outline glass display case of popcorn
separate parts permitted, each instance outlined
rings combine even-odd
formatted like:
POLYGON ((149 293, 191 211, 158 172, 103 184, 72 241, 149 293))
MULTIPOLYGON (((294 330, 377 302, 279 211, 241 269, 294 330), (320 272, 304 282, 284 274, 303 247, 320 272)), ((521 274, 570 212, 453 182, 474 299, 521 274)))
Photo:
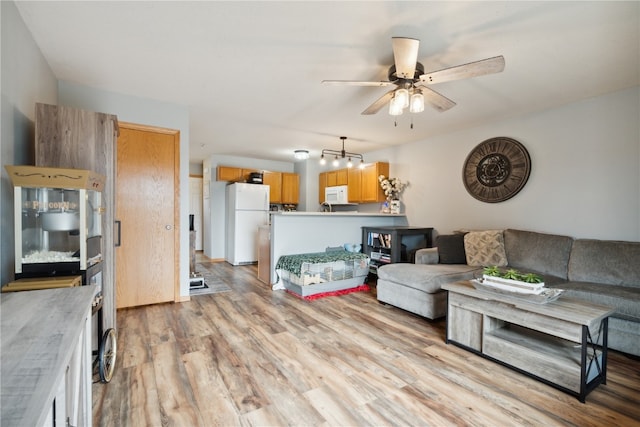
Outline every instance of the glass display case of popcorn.
POLYGON ((6 165, 6 169, 14 186, 15 272, 16 279, 55 276, 82 275, 83 284, 93 283, 100 284, 102 254, 101 231, 101 215, 103 211, 101 196, 105 181, 104 176, 86 170, 28 166, 12 166, 6 165))

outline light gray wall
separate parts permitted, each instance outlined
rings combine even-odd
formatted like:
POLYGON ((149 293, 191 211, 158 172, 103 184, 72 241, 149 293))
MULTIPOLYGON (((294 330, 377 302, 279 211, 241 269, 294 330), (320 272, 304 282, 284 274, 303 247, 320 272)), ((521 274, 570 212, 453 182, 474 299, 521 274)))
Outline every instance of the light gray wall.
MULTIPOLYGON (((216 180, 217 170, 218 165, 238 167, 250 169, 286 172, 294 172, 294 164, 290 162, 283 162, 234 156, 216 155, 206 159, 203 163, 203 188, 207 185, 209 198, 203 200, 203 252, 205 256, 214 259, 224 259, 226 244, 225 239, 226 233, 225 229, 226 217, 226 195, 225 190, 227 182, 216 180)), ((203 189, 206 195, 207 190, 203 189)))
POLYGON ((640 87, 629 89, 557 108, 432 138, 428 140, 374 153, 369 157, 387 158, 390 163, 390 175, 411 182, 402 197, 411 226, 434 226, 439 233, 447 233, 460 228, 482 229, 512 227, 584 238, 640 240, 640 87), (471 197, 466 191, 462 182, 462 167, 468 153, 480 142, 495 136, 507 136, 520 141, 528 149, 532 162, 532 172, 524 189, 512 199, 496 204, 483 203, 471 197))
POLYGON ((2 285, 14 279, 14 242, 13 187, 3 165, 21 165, 34 163, 34 135, 35 103, 42 102, 55 104, 57 99, 57 82, 53 73, 25 25, 13 2, 3 1, 0 4, 1 26, 1 87, 0 126, 1 138, 0 161, 2 168, 0 186, 0 240, 1 244, 0 267, 0 280, 2 285))
POLYGON ((187 107, 105 91, 64 81, 60 81, 58 85, 59 91, 59 104, 72 107, 117 115, 119 121, 175 129, 180 131, 180 208, 180 266, 179 271, 181 296, 189 296, 189 220, 188 216, 189 208, 189 115, 187 107))

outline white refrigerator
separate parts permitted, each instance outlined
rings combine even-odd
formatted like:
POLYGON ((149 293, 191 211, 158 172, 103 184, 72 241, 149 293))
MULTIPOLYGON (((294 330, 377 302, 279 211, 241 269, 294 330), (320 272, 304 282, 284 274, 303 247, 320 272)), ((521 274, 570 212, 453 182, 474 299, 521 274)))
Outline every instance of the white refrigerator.
POLYGON ((226 261, 235 266, 257 262, 258 226, 268 224, 269 206, 269 185, 242 183, 235 183, 226 187, 227 226, 226 231, 226 261))

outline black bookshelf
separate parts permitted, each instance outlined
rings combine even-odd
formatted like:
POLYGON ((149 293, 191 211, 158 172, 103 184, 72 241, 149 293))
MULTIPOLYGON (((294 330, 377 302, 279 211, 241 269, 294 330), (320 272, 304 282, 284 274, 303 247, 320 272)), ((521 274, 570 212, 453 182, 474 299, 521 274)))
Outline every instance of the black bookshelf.
POLYGON ((370 273, 371 279, 377 278, 377 268, 382 265, 390 263, 411 263, 415 262, 415 253, 418 249, 432 247, 432 234, 433 228, 428 228, 404 226, 384 226, 380 227, 362 227, 362 252, 369 256, 370 260, 370 273))

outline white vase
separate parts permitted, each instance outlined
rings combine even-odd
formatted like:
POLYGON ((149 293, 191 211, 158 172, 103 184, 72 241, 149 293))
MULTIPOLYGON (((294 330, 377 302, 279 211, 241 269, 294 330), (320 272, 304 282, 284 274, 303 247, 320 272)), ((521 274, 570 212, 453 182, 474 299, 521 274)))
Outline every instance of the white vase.
POLYGON ((396 200, 398 199, 394 200, 391 200, 390 203, 390 213, 393 214, 399 214, 400 212, 400 200, 396 200))

